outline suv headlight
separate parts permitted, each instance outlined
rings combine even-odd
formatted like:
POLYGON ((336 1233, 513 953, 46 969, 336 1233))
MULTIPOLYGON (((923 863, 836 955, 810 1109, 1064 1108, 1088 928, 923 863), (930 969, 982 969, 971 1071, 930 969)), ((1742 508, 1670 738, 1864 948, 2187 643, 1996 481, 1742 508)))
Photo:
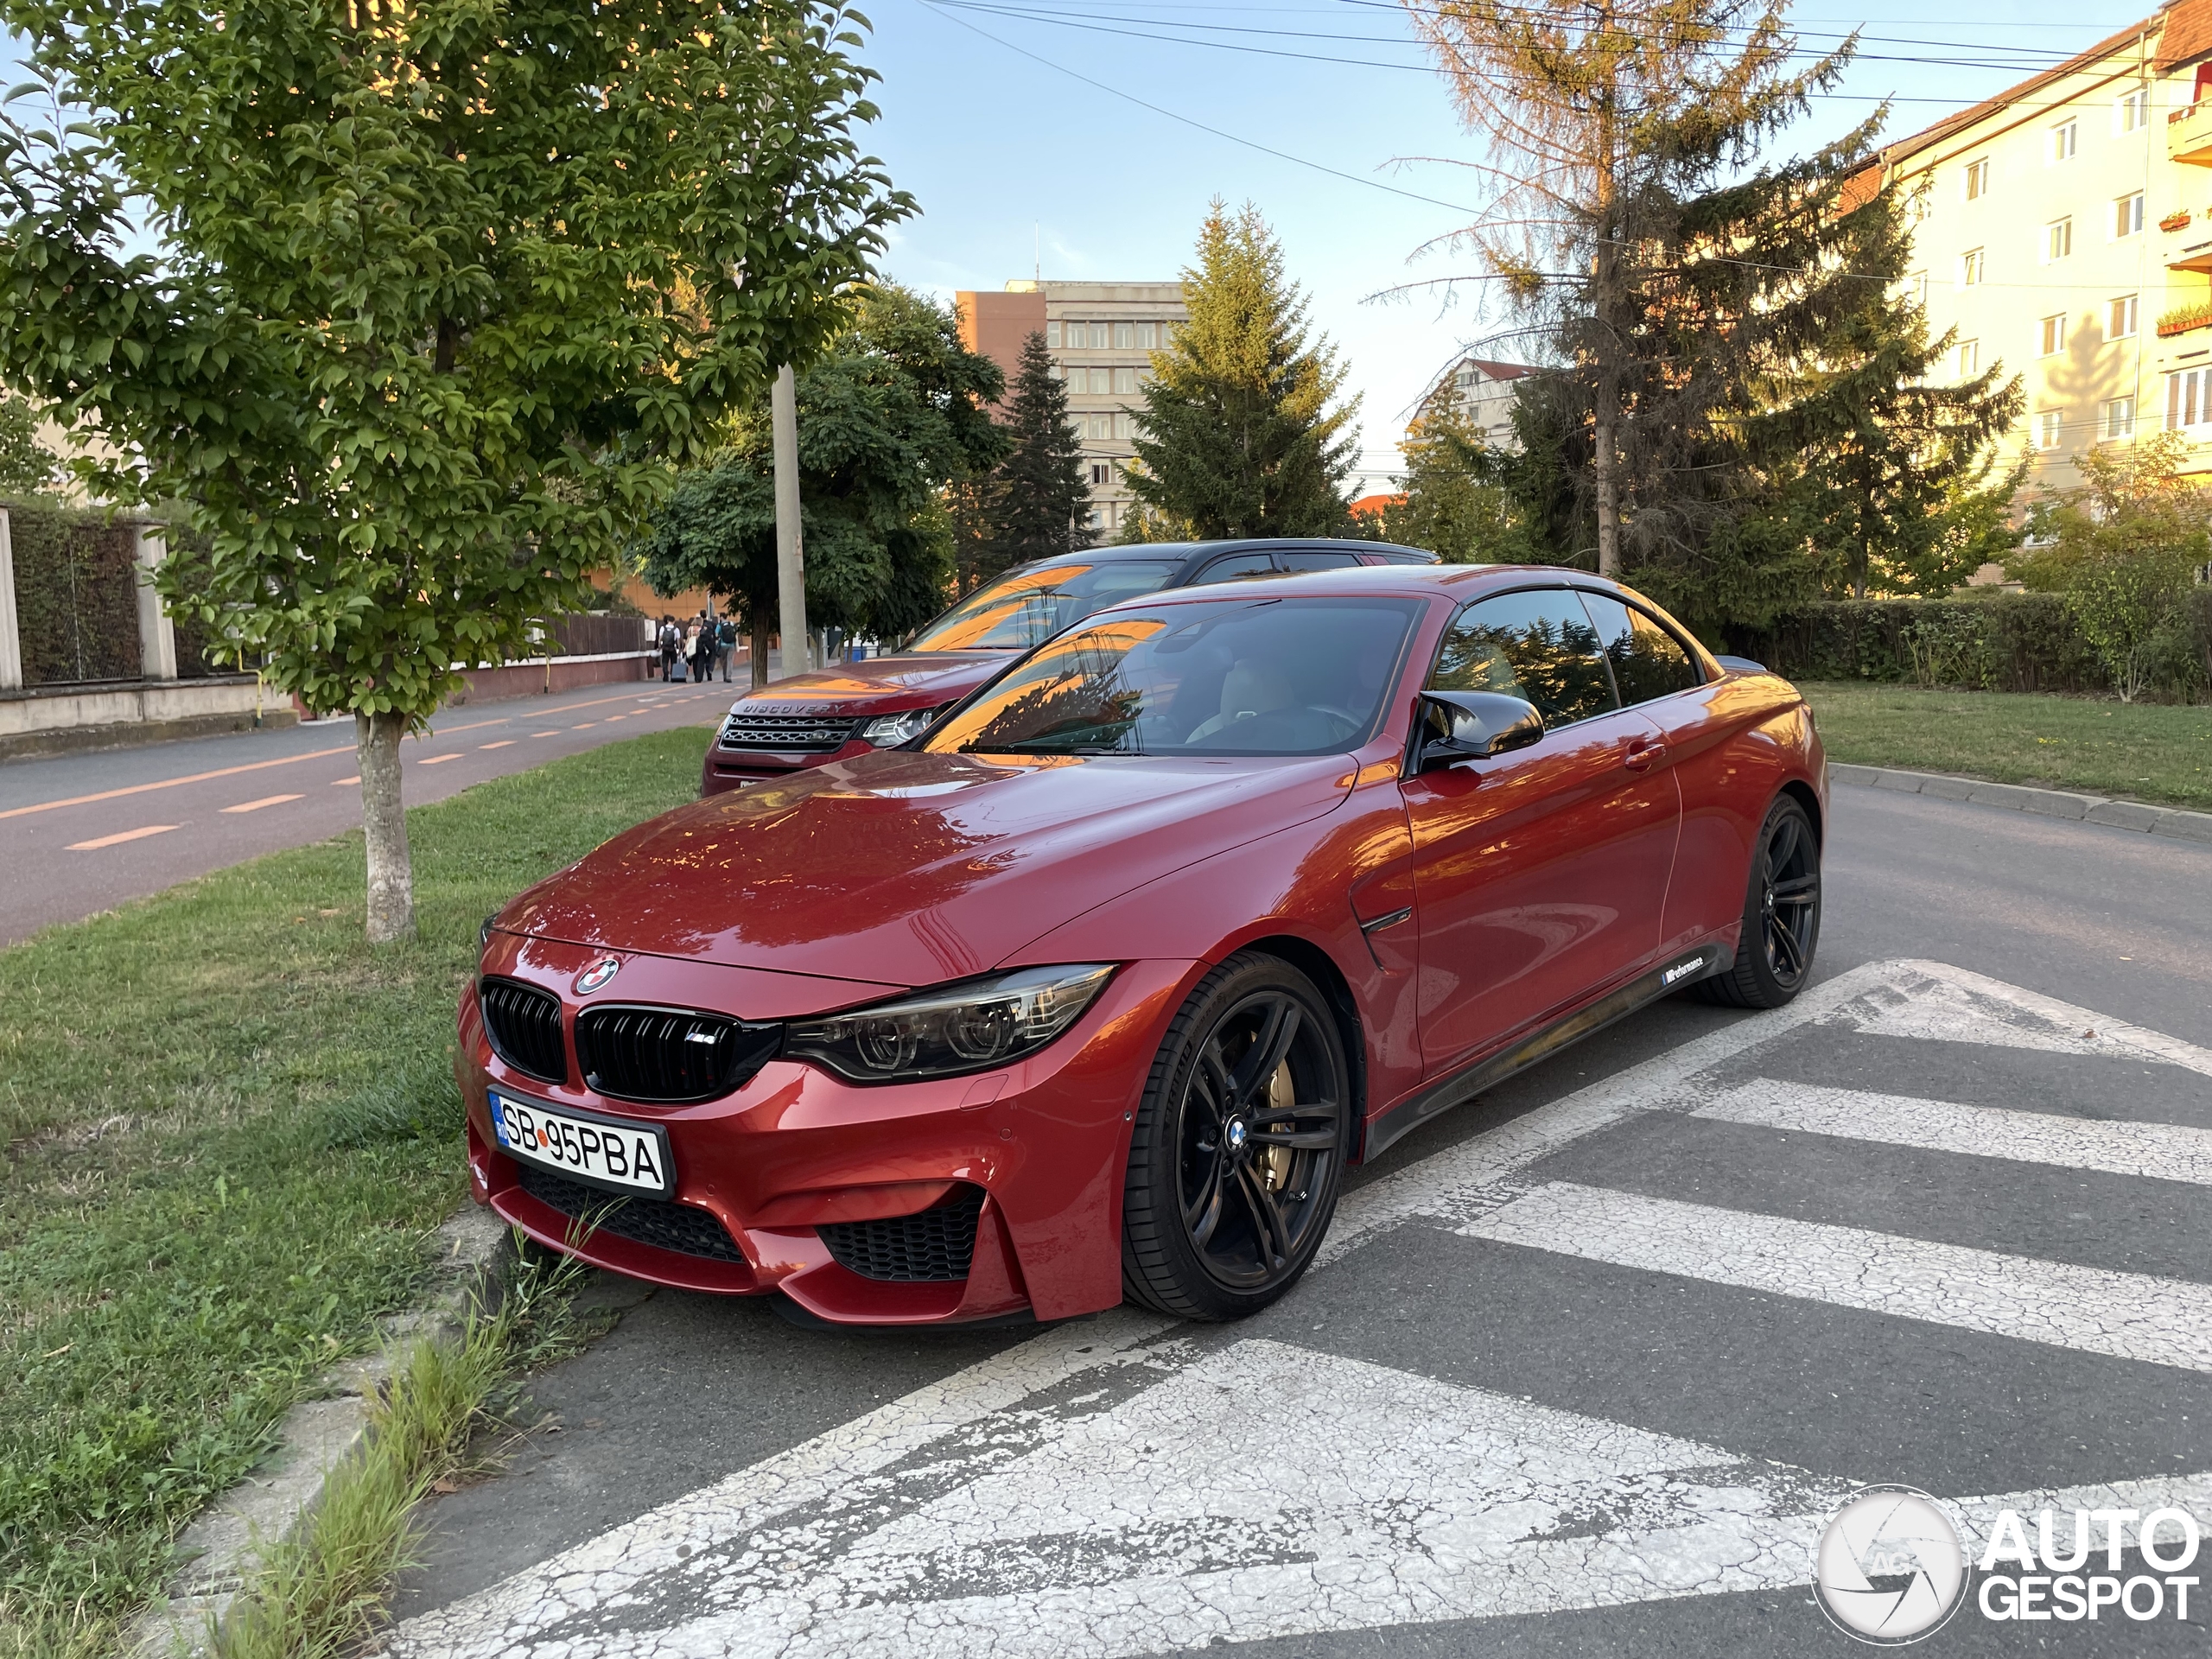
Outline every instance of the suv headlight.
POLYGON ((861 737, 876 747, 895 747, 921 734, 934 721, 944 705, 931 708, 915 709, 880 717, 869 721, 862 729, 861 737))
POLYGON ((855 1083, 883 1083, 940 1077, 991 1069, 1046 1046, 1068 1028, 1096 998, 1114 971, 1113 965, 1085 964, 1030 968, 945 986, 861 1009, 788 1024, 785 1057, 813 1060, 855 1083))

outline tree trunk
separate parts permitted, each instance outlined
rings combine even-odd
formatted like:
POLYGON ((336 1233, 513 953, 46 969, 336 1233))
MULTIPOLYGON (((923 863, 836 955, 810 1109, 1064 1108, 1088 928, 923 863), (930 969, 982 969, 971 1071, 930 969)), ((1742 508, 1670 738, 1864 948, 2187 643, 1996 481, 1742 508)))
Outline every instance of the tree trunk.
POLYGON ((362 798, 367 873, 366 937, 372 944, 382 944, 412 937, 416 931, 410 858, 404 815, 399 745, 408 722, 397 713, 357 714, 357 753, 362 798))
MULTIPOLYGON (((1593 476, 1599 575, 1618 580, 1621 571, 1617 443, 1619 416, 1619 362, 1624 334, 1618 277, 1621 227, 1618 213, 1615 88, 1609 83, 1593 101, 1596 126, 1595 202, 1599 234, 1595 253, 1594 292, 1598 357, 1594 428, 1593 476)), ((1609 5, 1601 10, 1600 28, 1611 29, 1611 12, 1609 5)))
POLYGON ((1617 580, 1620 574, 1619 535, 1616 439, 1618 416, 1617 393, 1610 374, 1601 371, 1598 392, 1594 437, 1593 464, 1599 575, 1617 580))
POLYGON ((766 689, 769 683, 768 667, 771 632, 770 623, 764 609, 755 608, 749 616, 749 664, 751 692, 756 694, 766 689))

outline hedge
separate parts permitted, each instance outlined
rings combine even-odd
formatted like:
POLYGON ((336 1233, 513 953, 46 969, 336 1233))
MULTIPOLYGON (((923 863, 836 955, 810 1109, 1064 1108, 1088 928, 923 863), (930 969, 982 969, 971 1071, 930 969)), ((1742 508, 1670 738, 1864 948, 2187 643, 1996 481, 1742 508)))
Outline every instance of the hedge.
POLYGON ((32 686, 83 681, 137 678, 141 670, 135 538, 132 528, 83 513, 12 503, 8 505, 24 683, 32 686))
MULTIPOLYGON (((1731 630, 1731 647, 1795 679, 1881 681, 2021 692, 2106 692, 2110 679, 2079 631, 2063 597, 2053 594, 1997 592, 1937 600, 1877 600, 1819 602, 1783 618, 1767 630, 1731 630)), ((2199 664, 2196 687, 2212 678, 2212 589, 2200 588, 2191 594, 2194 644, 2199 664)), ((2174 683, 2163 695, 2186 696, 2193 687, 2174 683)))

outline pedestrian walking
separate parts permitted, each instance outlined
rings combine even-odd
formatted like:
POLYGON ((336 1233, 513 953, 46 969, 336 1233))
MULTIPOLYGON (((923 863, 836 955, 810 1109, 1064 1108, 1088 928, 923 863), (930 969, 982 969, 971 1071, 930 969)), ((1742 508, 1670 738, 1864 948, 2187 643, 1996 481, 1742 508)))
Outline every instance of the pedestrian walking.
POLYGON ((730 683, 730 668, 737 638, 734 620, 725 617, 716 626, 715 662, 724 683, 730 683))
POLYGON ((681 635, 671 615, 664 614, 662 619, 657 641, 660 657, 661 677, 665 682, 671 679, 682 644, 681 635))
POLYGON ((703 610, 694 621, 688 642, 693 679, 702 684, 710 679, 715 645, 713 624, 703 610))

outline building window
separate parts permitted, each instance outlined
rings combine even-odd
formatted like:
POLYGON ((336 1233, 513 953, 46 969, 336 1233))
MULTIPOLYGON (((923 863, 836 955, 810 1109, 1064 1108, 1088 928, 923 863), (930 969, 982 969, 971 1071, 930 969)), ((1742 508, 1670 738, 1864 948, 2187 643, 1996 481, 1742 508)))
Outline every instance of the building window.
POLYGON ((1989 162, 1986 157, 1969 162, 1965 170, 1965 199, 1969 201, 1980 199, 1989 193, 1989 162))
POLYGON ((2141 130, 2148 124, 2149 94, 2147 89, 2139 89, 2120 97, 2116 109, 2116 131, 2124 134, 2141 130))
POLYGON ((1135 367, 1122 367, 1113 370, 1113 391, 1117 394, 1134 394, 1137 389, 1135 367))
POLYGON ((2062 313, 2044 317, 2040 324, 2040 355, 2046 357, 2055 355, 2063 350, 2065 344, 2067 314, 2062 313))
POLYGON ((1094 322, 1090 325, 1090 345, 1092 349, 1109 349, 1110 346, 1111 325, 1103 322, 1094 322))
POLYGON ((1158 349, 1159 325, 1148 322, 1136 324, 1136 346, 1138 349, 1149 350, 1158 349))
POLYGON ((1972 378, 1979 373, 1979 340, 1968 340, 1961 342, 1957 348, 1957 372, 1961 378, 1972 378))
POLYGON ((1107 527, 1104 512, 1103 506, 1094 506, 1090 509, 1086 527, 1094 531, 1098 531, 1107 527))
POLYGON ((1048 321, 1045 327, 1046 343, 1048 348, 1058 349, 1063 346, 1063 323, 1057 321, 1048 321))
POLYGON ((2131 396, 2110 400, 2101 405, 2101 429, 2106 440, 2119 440, 2133 438, 2136 400, 2131 396))
POLYGON ((2109 340, 2120 340, 2133 337, 2138 330, 2138 296, 2134 295, 2113 298, 2109 303, 2107 334, 2109 340))
POLYGON ((1089 467, 1090 483, 1094 486, 1105 486, 1111 482, 1111 468, 1109 464, 1105 462, 1091 462, 1089 467))
POLYGON ((1135 349, 1135 324, 1125 322, 1117 322, 1113 325, 1113 348, 1120 350, 1135 349))
POLYGON ((1087 417, 1087 435, 1090 440, 1101 441, 1110 440, 1113 435, 1113 416, 1110 412, 1091 413, 1087 417))
POLYGON ((1961 264, 1961 280, 1963 286, 1979 285, 1984 281, 1985 262, 1985 251, 1978 248, 1962 254, 1961 264))
POLYGON ((2063 423, 2060 410, 2040 411, 2036 417, 2036 443, 2038 449, 2045 451, 2054 450, 2058 447, 2063 423))
POLYGON ((1128 440, 1134 436, 1135 417, 1129 411, 1119 411, 1115 414, 1113 436, 1118 440, 1128 440))
POLYGON ((1913 273, 1908 279, 1909 289, 1914 303, 1924 309, 1927 304, 1929 296, 1929 278, 1925 271, 1913 273))
POLYGON ((2202 367, 2167 375, 2166 429, 2177 430, 2212 421, 2212 367, 2202 367))
POLYGON ((2144 209, 2144 194, 2139 191, 2116 200, 2113 205, 2113 237, 2117 239, 2139 233, 2143 228, 2144 209))
POLYGON ((2044 257, 2046 264, 2069 257, 2071 251, 2071 219, 2069 216, 2049 223, 2045 227, 2044 257))
POLYGON ((2050 159, 2055 163, 2069 161, 2077 154, 2078 124, 2075 119, 2069 118, 2053 126, 2050 130, 2050 159))

